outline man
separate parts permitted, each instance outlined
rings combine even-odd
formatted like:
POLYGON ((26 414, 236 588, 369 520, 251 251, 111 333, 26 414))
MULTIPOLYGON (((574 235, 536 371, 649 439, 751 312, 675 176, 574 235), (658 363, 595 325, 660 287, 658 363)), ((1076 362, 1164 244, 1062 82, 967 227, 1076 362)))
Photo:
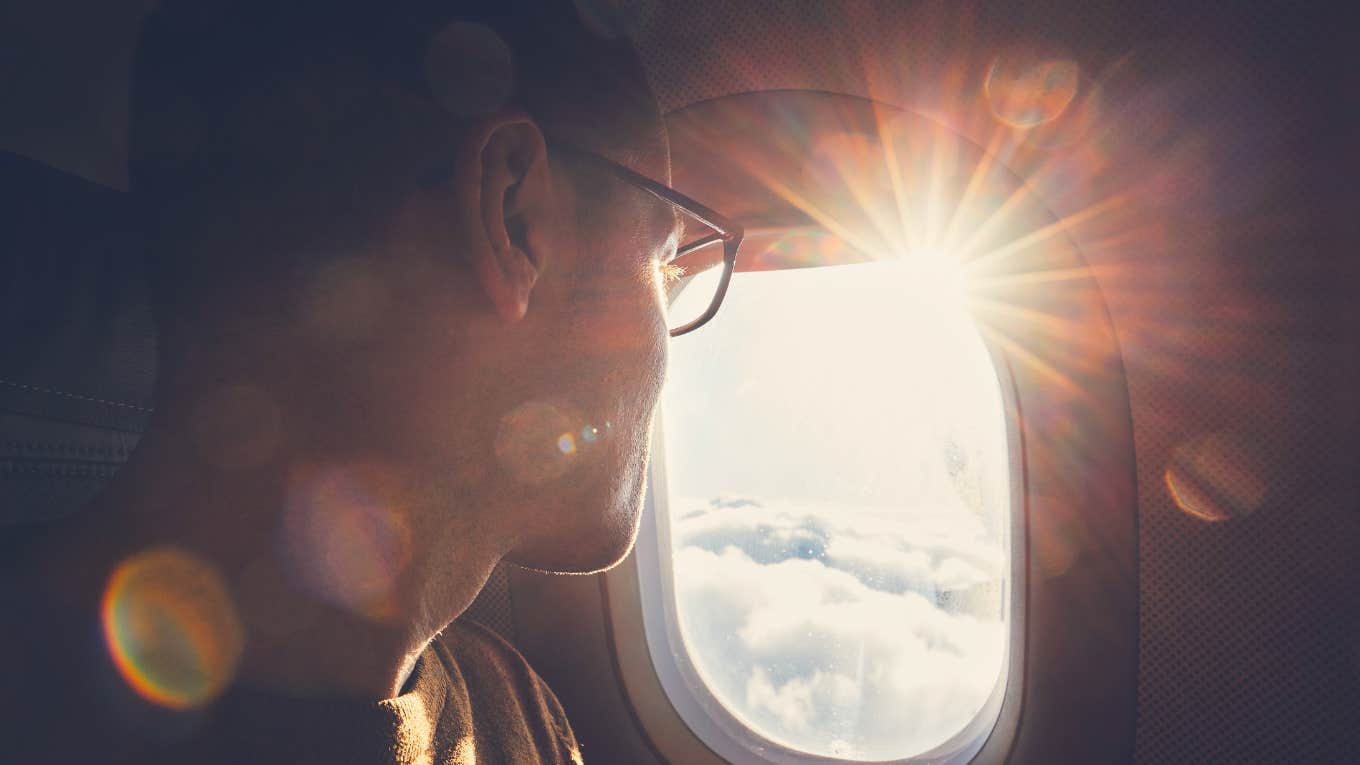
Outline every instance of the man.
POLYGON ((8 655, 27 657, 6 690, 5 727, 15 761, 338 762, 574 762, 581 756, 560 705, 513 648, 478 627, 451 626, 501 560, 548 571, 593 573, 624 557, 636 533, 651 417, 664 373, 668 329, 662 292, 680 233, 676 209, 641 188, 669 173, 664 129, 636 58, 625 44, 585 30, 570 6, 487 7, 423 0, 394 3, 165 0, 145 24, 133 78, 132 185, 146 209, 161 360, 157 412, 135 455, 93 507, 26 548, 5 577, 14 623, 8 655))

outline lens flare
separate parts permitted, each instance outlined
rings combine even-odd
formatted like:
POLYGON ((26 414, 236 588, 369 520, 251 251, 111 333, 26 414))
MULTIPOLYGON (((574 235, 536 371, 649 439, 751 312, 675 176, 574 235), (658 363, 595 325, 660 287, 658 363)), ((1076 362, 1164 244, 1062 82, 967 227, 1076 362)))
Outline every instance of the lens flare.
POLYGON ((495 451, 500 465, 520 483, 536 484, 561 477, 571 466, 578 447, 573 434, 577 424, 585 419, 569 415, 556 405, 538 401, 529 401, 515 408, 502 417, 495 445, 495 451))
POLYGON ((996 118, 1007 125, 1017 128, 1032 128, 1055 119, 1067 109, 1077 92, 1079 68, 1075 62, 1067 60, 1044 60, 1031 54, 1013 53, 996 57, 989 71, 984 86, 989 105, 996 118))
POLYGON ((1219 522, 1249 515, 1259 508, 1265 499, 1269 486, 1263 475, 1264 463, 1244 435, 1227 432, 1210 434, 1177 448, 1164 474, 1164 481, 1176 505, 1188 515, 1204 521, 1219 522))
POLYGON ((198 707, 219 695, 233 679, 244 645, 244 636, 232 597, 224 581, 210 564, 177 548, 153 548, 122 561, 110 577, 101 606, 103 634, 115 667, 130 687, 146 700, 175 710, 198 707))
MULTIPOLYGON (((1104 117, 1105 109, 1105 96, 1102 84, 1086 77, 1085 73, 1081 73, 1078 78, 1074 97, 1067 107, 1057 116, 1021 133, 1019 137, 1026 145, 1045 150, 1075 149, 1080 142, 1087 138, 1104 117)), ((1089 162, 1080 169, 1087 172, 1092 169, 1093 162, 1089 162)))
POLYGON ((383 465, 363 463, 298 471, 293 477, 283 531, 288 566, 310 593, 373 620, 390 620, 399 613, 396 584, 410 562, 412 550, 411 530, 409 525, 407 491, 400 473, 383 465))

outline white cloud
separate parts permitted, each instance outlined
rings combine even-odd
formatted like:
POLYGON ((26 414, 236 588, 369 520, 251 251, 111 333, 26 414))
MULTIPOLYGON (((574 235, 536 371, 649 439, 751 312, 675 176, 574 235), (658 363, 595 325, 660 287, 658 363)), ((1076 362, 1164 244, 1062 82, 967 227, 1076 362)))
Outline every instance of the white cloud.
POLYGON ((756 501, 673 502, 674 566, 681 630, 691 657, 710 688, 732 711, 762 733, 788 745, 819 753, 883 759, 918 753, 942 743, 969 722, 988 697, 1001 665, 1006 630, 998 609, 1003 552, 976 521, 956 513, 921 514, 850 512, 783 503, 769 506, 756 501))

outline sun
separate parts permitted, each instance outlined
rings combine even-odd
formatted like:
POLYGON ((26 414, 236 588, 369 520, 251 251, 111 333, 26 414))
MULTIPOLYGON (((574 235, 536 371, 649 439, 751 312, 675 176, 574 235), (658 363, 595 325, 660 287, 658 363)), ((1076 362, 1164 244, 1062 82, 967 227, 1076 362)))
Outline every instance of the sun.
POLYGON ((936 313, 958 314, 966 311, 968 291, 968 274, 961 261, 944 250, 933 248, 923 248, 898 252, 895 256, 878 263, 886 278, 894 279, 905 297, 936 313))

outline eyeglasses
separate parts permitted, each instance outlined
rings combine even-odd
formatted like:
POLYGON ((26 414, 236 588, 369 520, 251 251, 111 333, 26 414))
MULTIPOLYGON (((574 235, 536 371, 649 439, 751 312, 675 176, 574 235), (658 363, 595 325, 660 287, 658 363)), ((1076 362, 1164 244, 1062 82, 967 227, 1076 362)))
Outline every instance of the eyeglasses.
POLYGON ((555 142, 549 142, 552 148, 569 154, 610 173, 629 184, 650 193, 709 229, 677 247, 676 256, 663 266, 670 282, 667 286, 669 336, 677 337, 698 329, 715 316, 727 292, 744 232, 742 226, 681 193, 598 154, 555 142), (721 260, 717 253, 721 243, 721 260))

